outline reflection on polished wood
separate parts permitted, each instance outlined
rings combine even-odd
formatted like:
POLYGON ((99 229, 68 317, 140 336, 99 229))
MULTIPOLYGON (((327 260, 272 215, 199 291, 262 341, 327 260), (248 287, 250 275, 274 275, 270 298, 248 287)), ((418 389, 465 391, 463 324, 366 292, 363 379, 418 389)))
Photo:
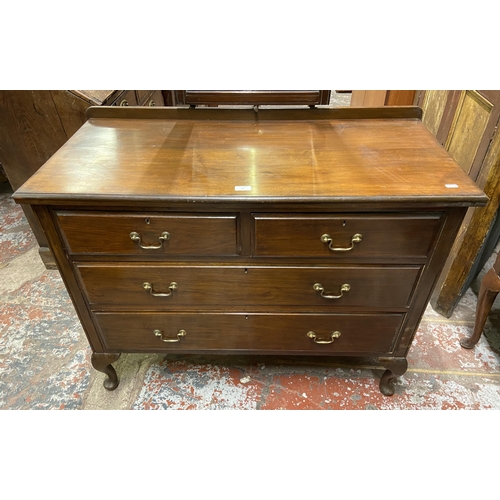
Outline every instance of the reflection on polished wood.
MULTIPOLYGON (((234 113, 235 119, 216 120, 204 119, 204 110, 188 110, 178 119, 134 119, 131 112, 128 119, 107 118, 91 119, 69 140, 64 149, 53 156, 33 181, 29 180, 22 188, 23 199, 33 201, 41 195, 70 199, 95 198, 166 201, 218 199, 228 201, 240 199, 294 201, 297 197, 352 202, 381 200, 408 201, 484 202, 484 197, 467 175, 458 175, 456 164, 443 149, 436 146, 434 139, 417 119, 336 119, 336 110, 316 110, 308 116, 309 110, 297 110, 281 119, 265 119, 263 110, 255 117, 253 111, 234 113), (250 190, 238 191, 238 186, 248 186, 250 190), (446 187, 457 184, 458 188, 446 187)), ((168 109, 135 109, 135 117, 147 116, 147 111, 156 112, 154 116, 171 116, 168 109)), ((271 116, 281 116, 275 111, 271 116)))
POLYGON ((377 358, 385 369, 379 388, 386 395, 394 394, 396 378, 407 370, 406 357, 427 302, 469 206, 485 204, 487 198, 422 125, 418 108, 317 109, 266 111, 114 108, 92 108, 88 122, 14 195, 17 201, 31 204, 40 219, 93 350, 92 366, 108 375, 104 387, 114 389, 119 382, 111 364, 121 352, 138 352, 302 356, 351 356, 377 358))

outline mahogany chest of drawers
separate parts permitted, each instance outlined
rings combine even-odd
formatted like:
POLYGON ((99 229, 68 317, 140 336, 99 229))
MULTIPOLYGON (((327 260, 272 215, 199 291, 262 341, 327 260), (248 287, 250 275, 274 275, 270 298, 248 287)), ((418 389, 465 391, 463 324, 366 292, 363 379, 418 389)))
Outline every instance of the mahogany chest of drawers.
POLYGON ((89 109, 87 122, 48 162, 13 195, 18 202, 30 204, 40 220, 93 351, 92 365, 108 375, 104 387, 114 390, 119 382, 112 364, 123 352, 209 353, 305 356, 348 356, 376 358, 385 371, 379 386, 385 395, 394 393, 394 380, 408 369, 405 356, 468 207, 482 205, 488 200, 422 125, 419 108, 274 110, 152 109, 99 107, 89 109))

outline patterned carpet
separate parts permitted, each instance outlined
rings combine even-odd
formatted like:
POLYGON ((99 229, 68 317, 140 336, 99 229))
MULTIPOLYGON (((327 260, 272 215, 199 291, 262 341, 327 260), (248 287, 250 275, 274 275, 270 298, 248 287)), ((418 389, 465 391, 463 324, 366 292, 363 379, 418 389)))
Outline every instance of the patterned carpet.
MULTIPOLYGON (((362 363, 340 358, 323 360, 238 357, 222 356, 210 358, 200 356, 125 354, 114 364, 120 380, 120 386, 111 393, 101 386, 105 376, 91 367, 89 346, 58 271, 47 271, 39 258, 37 243, 22 211, 11 198, 12 190, 7 182, 0 183, 0 409, 310 409, 500 409, 500 298, 495 304, 486 325, 485 333, 474 350, 460 348, 459 339, 472 331, 477 299, 471 288, 467 291, 450 319, 444 318, 428 307, 410 351, 408 372, 399 379, 394 396, 386 397, 379 392, 378 383, 383 370, 366 360, 362 363)), ((330 106, 347 106, 350 102, 350 94, 332 92, 330 106)), ((479 276, 478 281, 497 256, 498 247, 479 276)), ((477 280, 472 287, 477 292, 477 280)))
POLYGON ((120 379, 120 386, 111 393, 102 388, 104 375, 92 369, 90 362, 90 349, 58 272, 46 270, 39 257, 37 244, 21 209, 12 201, 10 186, 3 182, 0 192, 0 409, 319 409, 500 409, 500 321, 498 309, 493 310, 480 343, 472 350, 461 349, 458 338, 470 333, 474 320, 476 296, 469 288, 451 319, 445 319, 428 307, 409 355, 409 371, 399 379, 394 397, 385 397, 378 391, 378 381, 382 371, 368 362, 361 365, 340 360, 295 360, 274 358, 175 356, 124 354, 115 365, 120 379))

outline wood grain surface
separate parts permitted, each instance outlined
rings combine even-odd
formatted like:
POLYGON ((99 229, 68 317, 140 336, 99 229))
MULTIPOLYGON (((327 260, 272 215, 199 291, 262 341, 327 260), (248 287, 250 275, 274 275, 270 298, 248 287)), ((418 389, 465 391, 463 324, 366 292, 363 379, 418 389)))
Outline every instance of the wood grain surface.
POLYGON ((60 268, 94 352, 93 366, 108 375, 104 386, 112 390, 117 384, 110 353, 128 352, 231 353, 297 355, 368 356, 380 358, 386 370, 381 380, 381 389, 386 396, 395 392, 391 382, 406 371, 408 349, 468 206, 485 204, 488 199, 421 123, 419 108, 318 109, 278 111, 120 108, 91 108, 88 121, 15 195, 15 200, 31 202, 45 227, 60 268), (141 249, 132 232, 139 234, 142 244, 157 248, 141 249), (169 237, 159 238, 167 230, 169 237))
POLYGON ((329 310, 341 307, 353 307, 398 309, 407 307, 421 270, 421 266, 357 266, 337 267, 323 266, 309 267, 287 266, 277 267, 271 266, 191 265, 183 263, 179 265, 145 264, 104 264, 82 263, 77 265, 78 273, 91 305, 97 307, 113 307, 144 308, 166 310, 185 308, 197 309, 205 307, 220 308, 253 306, 268 310, 272 307, 292 305, 300 308, 319 307, 329 310), (154 296, 142 286, 144 282, 150 283, 155 293, 170 294, 166 296, 154 296), (340 297, 336 299, 324 298, 314 287, 317 282, 324 287, 323 295, 340 297), (341 286, 348 283, 350 290, 341 293, 341 286), (176 282, 177 288, 170 292, 169 284, 176 282))
MULTIPOLYGON (((300 201, 312 198, 316 201, 425 201, 439 201, 484 204, 485 196, 417 119, 330 119, 331 114, 313 113, 331 110, 305 110, 305 114, 295 112, 296 119, 261 119, 260 111, 253 120, 235 119, 214 119, 217 109, 205 115, 199 110, 182 110, 211 119, 186 119, 186 112, 178 119, 91 118, 16 194, 16 199, 34 202, 39 198, 58 200, 93 199, 174 201, 179 200, 205 201, 209 199, 221 201, 300 201)), ((141 116, 161 115, 162 109, 140 109, 141 116)), ((114 109, 115 116, 127 116, 127 110, 114 109)), ((234 117, 243 116, 239 110, 234 117)), ((352 107, 353 117, 358 111, 352 107)))
POLYGON ((97 313, 96 318, 108 349, 122 352, 131 351, 215 352, 223 350, 227 353, 246 353, 265 352, 269 354, 308 354, 319 355, 326 354, 359 355, 391 352, 395 336, 404 315, 399 314, 369 314, 351 315, 307 314, 303 315, 291 314, 200 314, 195 315, 172 313, 97 313), (340 330, 341 336, 330 344, 318 344, 306 335, 310 331, 316 333, 319 340, 329 340, 332 332, 340 330), (160 330, 166 340, 176 339, 178 331, 182 329, 186 331, 186 336, 181 338, 179 342, 164 342, 152 332, 156 329, 160 330))
POLYGON ((234 255, 238 254, 237 241, 237 216, 233 214, 215 216, 200 214, 171 215, 147 212, 142 214, 128 213, 84 212, 60 211, 57 218, 66 243, 66 247, 71 254, 97 254, 151 256, 194 255, 198 256, 209 255, 213 256, 234 255), (132 232, 139 234, 142 246, 155 246, 160 248, 145 249, 129 237, 132 232), (169 232, 168 240, 163 241, 158 238, 165 232, 169 232))

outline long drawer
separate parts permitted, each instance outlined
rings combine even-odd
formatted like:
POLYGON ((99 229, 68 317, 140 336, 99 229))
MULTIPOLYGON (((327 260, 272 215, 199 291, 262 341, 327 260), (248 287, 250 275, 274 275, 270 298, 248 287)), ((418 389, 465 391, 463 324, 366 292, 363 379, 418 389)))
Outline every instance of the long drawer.
POLYGON ((237 237, 237 218, 235 214, 221 215, 185 214, 165 215, 156 213, 144 214, 89 212, 71 212, 59 211, 57 216, 67 250, 71 254, 97 254, 153 256, 233 256, 239 253, 237 237))
POLYGON ((387 354, 392 351, 404 314, 371 314, 349 315, 301 314, 278 315, 256 314, 198 314, 194 315, 171 313, 95 313, 103 340, 109 350, 142 352, 161 351, 209 352, 214 351, 289 354, 320 354, 366 355, 387 354))
POLYGON ((253 214, 255 223, 254 252, 256 256, 309 257, 327 257, 332 260, 385 258, 410 257, 426 257, 430 251, 442 222, 442 215, 438 213, 426 214, 370 215, 342 215, 338 216, 324 215, 253 214))
POLYGON ((228 306, 257 306, 268 307, 288 305, 295 306, 316 306, 331 309, 348 306, 368 308, 404 308, 408 306, 421 270, 420 266, 349 266, 281 267, 259 266, 207 265, 134 264, 102 264, 81 262, 76 264, 81 281, 91 305, 95 308, 109 308, 115 306, 168 310, 179 308, 193 308, 208 307, 221 309, 228 306))

